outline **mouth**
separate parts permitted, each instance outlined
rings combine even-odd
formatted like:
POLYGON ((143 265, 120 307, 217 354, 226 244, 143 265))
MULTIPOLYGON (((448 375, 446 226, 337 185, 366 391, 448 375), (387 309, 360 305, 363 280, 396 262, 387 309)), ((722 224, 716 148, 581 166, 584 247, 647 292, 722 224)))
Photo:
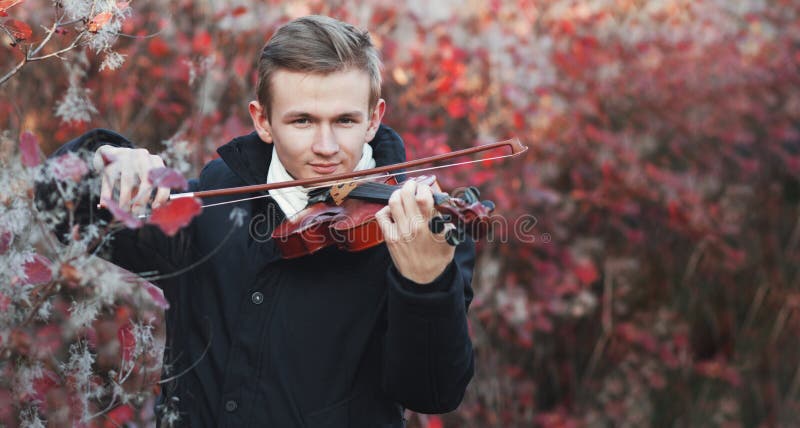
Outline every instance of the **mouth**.
POLYGON ((321 174, 328 174, 332 173, 338 168, 338 164, 333 164, 327 163, 329 164, 325 164, 319 163, 321 164, 310 164, 312 168, 316 173, 321 174))

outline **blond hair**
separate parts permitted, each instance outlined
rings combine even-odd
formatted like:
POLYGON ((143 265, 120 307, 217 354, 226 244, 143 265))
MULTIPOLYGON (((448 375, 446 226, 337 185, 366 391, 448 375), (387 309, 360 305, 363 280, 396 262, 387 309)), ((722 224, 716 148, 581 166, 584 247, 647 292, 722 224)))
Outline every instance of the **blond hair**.
POLYGON ((331 73, 353 69, 364 71, 369 75, 370 85, 369 108, 371 112, 380 97, 381 89, 381 59, 367 31, 360 30, 351 25, 326 16, 312 15, 296 19, 280 27, 262 49, 258 65, 257 99, 265 111, 267 120, 270 120, 272 98, 271 81, 272 74, 279 69, 291 71, 326 75, 331 73))

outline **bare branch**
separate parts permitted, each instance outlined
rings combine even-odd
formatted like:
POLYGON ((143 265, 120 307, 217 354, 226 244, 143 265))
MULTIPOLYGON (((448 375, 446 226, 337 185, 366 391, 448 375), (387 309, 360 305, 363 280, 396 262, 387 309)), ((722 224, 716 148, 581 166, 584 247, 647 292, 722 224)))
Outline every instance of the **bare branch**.
POLYGON ((27 62, 27 56, 11 70, 3 76, 0 79, 0 85, 2 85, 21 69, 27 62))
POLYGON ((46 30, 47 35, 45 37, 40 43, 39 46, 34 49, 26 56, 32 56, 38 54, 38 53, 52 37, 58 27, 58 22, 54 22, 53 26, 50 29, 46 30))
POLYGON ((42 60, 56 56, 58 56, 71 50, 78 46, 78 43, 81 39, 84 33, 80 33, 73 41, 69 46, 65 48, 55 52, 45 55, 37 57, 31 57, 27 59, 29 62, 42 60))

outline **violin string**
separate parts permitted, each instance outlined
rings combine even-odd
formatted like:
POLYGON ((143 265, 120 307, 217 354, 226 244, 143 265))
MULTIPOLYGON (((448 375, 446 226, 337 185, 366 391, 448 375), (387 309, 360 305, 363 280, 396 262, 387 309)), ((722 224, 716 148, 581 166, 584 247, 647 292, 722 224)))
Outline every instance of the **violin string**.
MULTIPOLYGON (((515 156, 515 154, 507 154, 488 158, 466 161, 450 164, 416 169, 403 172, 398 172, 379 176, 381 177, 390 177, 407 174, 422 172, 468 164, 504 158, 515 156)), ((222 205, 224 205, 262 198, 268 198, 272 197, 268 192, 267 194, 221 202, 203 205, 202 208, 207 208, 222 205)), ((339 184, 357 182, 375 178, 375 176, 366 176, 335 183, 339 184)), ((330 187, 330 185, 319 185, 306 187, 306 191, 310 191, 316 189, 330 187)), ((286 188, 287 191, 301 192, 301 190, 294 188, 286 188)))

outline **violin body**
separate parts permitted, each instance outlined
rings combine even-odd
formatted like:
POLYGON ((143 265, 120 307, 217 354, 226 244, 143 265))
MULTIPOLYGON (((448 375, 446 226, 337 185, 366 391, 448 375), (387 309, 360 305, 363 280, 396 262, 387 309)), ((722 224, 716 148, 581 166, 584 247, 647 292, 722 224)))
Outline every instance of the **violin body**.
MULTIPOLYGON (((339 249, 352 252, 361 251, 378 245, 384 242, 383 233, 375 217, 376 213, 386 206, 391 193, 399 187, 394 177, 386 178, 381 177, 375 180, 363 182, 356 186, 351 186, 344 196, 328 197, 323 201, 311 203, 306 208, 290 218, 285 220, 273 231, 272 236, 281 251, 283 258, 290 259, 312 254, 331 245, 336 245, 339 249)), ((435 208, 450 219, 456 219, 459 226, 472 226, 472 236, 486 233, 488 213, 495 207, 490 201, 464 200, 443 194, 434 176, 419 176, 410 179, 429 186, 434 193, 435 208)), ((452 240, 464 240, 454 236, 452 240)), ((464 234, 463 228, 459 233, 464 234)))

